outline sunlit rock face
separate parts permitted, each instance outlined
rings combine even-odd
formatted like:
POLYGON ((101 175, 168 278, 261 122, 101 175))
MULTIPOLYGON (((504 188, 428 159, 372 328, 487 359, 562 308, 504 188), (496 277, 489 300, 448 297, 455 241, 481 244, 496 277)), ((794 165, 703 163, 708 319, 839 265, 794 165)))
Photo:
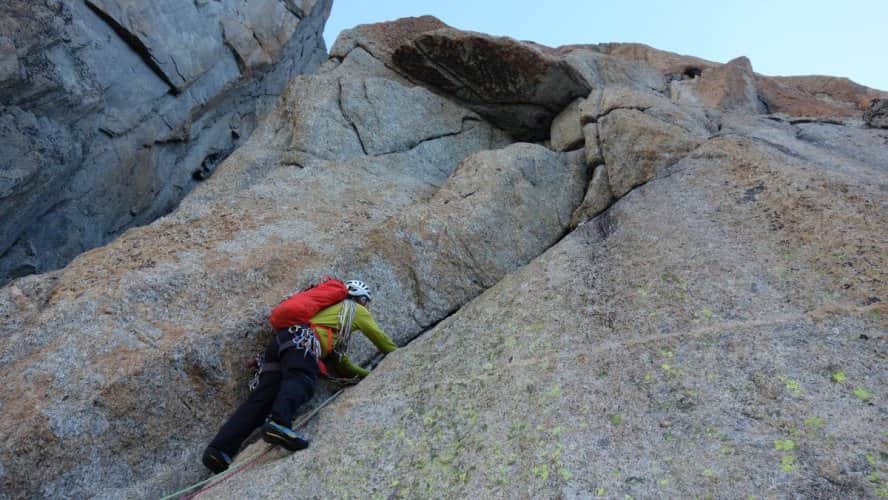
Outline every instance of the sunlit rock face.
MULTIPOLYGON (((756 496, 866 497, 881 494, 884 463, 878 435, 885 426, 885 301, 888 135, 878 121, 878 90, 839 85, 831 78, 774 79, 755 74, 745 57, 724 65, 632 44, 576 45, 556 48, 457 30, 429 16, 358 27, 343 33, 316 74, 293 77, 254 132, 168 215, 78 257, 60 271, 17 279, 0 289, 0 434, 0 479, 4 496, 158 497, 207 477, 198 460, 205 444, 246 393, 246 359, 270 338, 266 313, 282 296, 325 274, 361 278, 374 286, 373 314, 401 347, 308 422, 311 447, 293 455, 250 443, 237 459, 251 467, 201 493, 221 498, 406 497, 534 498, 756 496)), ((241 59, 262 67, 267 46, 258 52, 237 26, 223 25, 241 59)), ((120 2, 97 2, 121 27, 136 22, 120 2)), ((199 62, 197 48, 189 65, 167 75, 169 86, 186 85, 199 62)), ((22 65, 0 38, 0 77, 22 65)), ((351 358, 366 364, 375 351, 357 335, 351 358)), ((326 400, 338 387, 324 382, 306 411, 326 400)), ((166 42, 144 38, 150 53, 175 52, 166 42)))

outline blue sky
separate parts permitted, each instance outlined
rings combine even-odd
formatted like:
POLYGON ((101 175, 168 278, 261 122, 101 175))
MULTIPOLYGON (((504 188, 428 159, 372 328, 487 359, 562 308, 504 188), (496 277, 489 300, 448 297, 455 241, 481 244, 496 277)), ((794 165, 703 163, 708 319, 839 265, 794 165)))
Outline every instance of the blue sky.
POLYGON ((762 0, 732 1, 675 0, 667 1, 641 0, 436 0, 335 0, 324 34, 329 49, 340 31, 361 24, 429 14, 457 28, 533 41, 552 46, 575 43, 640 42, 661 49, 721 62, 743 55, 749 57, 756 72, 767 75, 799 75, 818 74, 847 77, 864 85, 888 91, 888 0, 844 0, 840 1, 762 0))

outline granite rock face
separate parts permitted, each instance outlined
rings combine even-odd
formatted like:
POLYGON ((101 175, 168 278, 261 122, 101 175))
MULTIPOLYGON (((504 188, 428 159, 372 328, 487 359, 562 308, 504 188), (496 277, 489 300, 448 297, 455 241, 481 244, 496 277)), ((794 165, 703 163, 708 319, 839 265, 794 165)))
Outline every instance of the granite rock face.
POLYGON ((863 118, 867 125, 878 128, 888 128, 888 99, 873 99, 868 108, 864 113, 863 118))
MULTIPOLYGON (((544 250, 563 235, 576 204, 581 200, 588 179, 584 167, 538 145, 519 144, 494 152, 509 143, 506 135, 471 112, 422 88, 407 85, 362 51, 355 51, 333 70, 295 78, 250 140, 224 161, 215 175, 187 197, 174 213, 145 227, 130 230, 109 245, 81 255, 62 271, 19 279, 1 289, 3 351, 2 432, 8 440, 1 452, 3 494, 14 496, 157 496, 201 477, 200 447, 244 392, 244 360, 267 339, 266 305, 324 273, 358 276, 381 287, 373 310, 395 339, 402 344, 544 250), (359 125, 353 110, 387 110, 385 135, 359 125), (485 281, 454 279, 445 286, 432 279, 447 266, 461 271, 475 265, 485 281), (435 253, 414 252, 415 261, 401 260, 397 244, 404 240, 436 245, 435 253), (395 279, 386 291, 391 276, 423 278, 413 286, 395 279), (492 226, 514 229, 491 240, 492 226), (326 135, 307 136, 301 131, 321 127, 326 135), (433 225, 442 237, 428 233, 433 225)), ((365 361, 364 346, 358 344, 354 357, 365 361)))
MULTIPOLYGON (((553 48, 452 29, 426 16, 345 31, 316 75, 294 77, 253 133, 168 215, 75 258, 63 270, 17 279, 0 289, 0 497, 158 497, 207 477, 198 459, 205 444, 243 396, 248 375, 242 363, 269 340, 268 310, 280 297, 324 274, 367 280, 377 289, 372 312, 401 348, 306 424, 312 447, 294 455, 250 443, 237 458, 251 467, 201 493, 222 498, 339 497, 718 497, 743 496, 868 497, 884 494, 885 359, 888 198, 888 130, 864 125, 853 96, 878 95, 879 91, 832 86, 834 79, 779 80, 754 74, 744 58, 722 65, 627 43, 553 48), (526 62, 488 75, 453 63, 455 55, 526 62), (769 84, 798 90, 793 106, 769 115, 769 84), (537 119, 508 118, 506 92, 534 103, 537 119), (436 79, 445 63, 469 83, 436 79), (830 101, 839 114, 798 114, 830 101), (547 141, 515 142, 522 136, 540 134, 547 141)), ((14 143, 22 182, 46 183, 36 154, 78 159, 90 151, 65 146, 69 131, 24 112, 0 118, 2 130, 46 128, 57 148, 50 151, 24 132, 14 143)), ((234 24, 220 27, 246 66, 262 67, 273 42, 252 44, 234 24)), ((0 74, 21 74, 21 57, 8 58, 0 39, 0 74)), ((368 364, 375 350, 356 335, 351 358, 368 364)), ((337 388, 325 381, 305 410, 316 407, 337 388)), ((132 23, 120 0, 114 19, 132 23)), ((183 96, 196 89, 182 72, 183 96)), ((146 55, 176 51, 158 43, 146 55)))
POLYGON ((755 77, 750 61, 746 57, 741 57, 728 62, 722 66, 710 68, 703 70, 698 78, 681 80, 672 82, 671 94, 678 103, 687 100, 689 104, 702 105, 727 111, 744 112, 754 114, 760 114, 766 111, 765 104, 759 98, 757 91, 755 77))
MULTIPOLYGON (((878 229, 886 224, 884 156, 863 161, 830 146, 831 139, 851 137, 859 153, 877 153, 885 132, 827 124, 792 124, 744 114, 724 123, 725 134, 712 138, 578 228, 524 268, 509 275, 407 347, 387 357, 368 378, 322 411, 305 430, 318 438, 308 450, 294 454, 271 452, 246 471, 206 492, 207 498, 353 496, 544 498, 631 497, 757 496, 872 497, 883 492, 883 438, 886 371, 880 368, 885 356, 885 247, 878 229)), ((246 456, 263 451, 261 442, 243 452, 246 456)))
POLYGON ((62 267, 79 253, 108 242, 131 226, 144 224, 174 209, 180 199, 247 138, 292 76, 315 70, 326 58, 321 32, 330 10, 331 0, 315 2, 266 0, 184 1, 90 0, 83 2, 9 0, 0 7, 0 253, 0 284, 16 277, 62 267))

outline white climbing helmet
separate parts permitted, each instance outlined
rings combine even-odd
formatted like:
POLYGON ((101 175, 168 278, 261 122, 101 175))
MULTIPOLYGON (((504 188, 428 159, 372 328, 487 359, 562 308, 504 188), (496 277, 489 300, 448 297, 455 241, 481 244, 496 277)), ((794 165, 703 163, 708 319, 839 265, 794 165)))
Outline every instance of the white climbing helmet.
POLYGON ((350 280, 345 282, 348 292, 349 296, 354 297, 365 297, 369 300, 371 300, 371 296, 370 289, 363 281, 355 280, 350 280))

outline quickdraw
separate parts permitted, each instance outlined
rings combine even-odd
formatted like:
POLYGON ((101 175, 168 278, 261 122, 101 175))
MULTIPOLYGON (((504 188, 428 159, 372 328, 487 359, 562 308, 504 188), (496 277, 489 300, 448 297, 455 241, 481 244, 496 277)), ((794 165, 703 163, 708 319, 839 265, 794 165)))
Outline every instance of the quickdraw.
POLYGON ((270 362, 265 360, 265 350, 256 355, 254 361, 255 371, 253 376, 248 385, 250 392, 255 391, 258 387, 261 374, 271 372, 280 371, 281 369, 279 362, 270 362))

